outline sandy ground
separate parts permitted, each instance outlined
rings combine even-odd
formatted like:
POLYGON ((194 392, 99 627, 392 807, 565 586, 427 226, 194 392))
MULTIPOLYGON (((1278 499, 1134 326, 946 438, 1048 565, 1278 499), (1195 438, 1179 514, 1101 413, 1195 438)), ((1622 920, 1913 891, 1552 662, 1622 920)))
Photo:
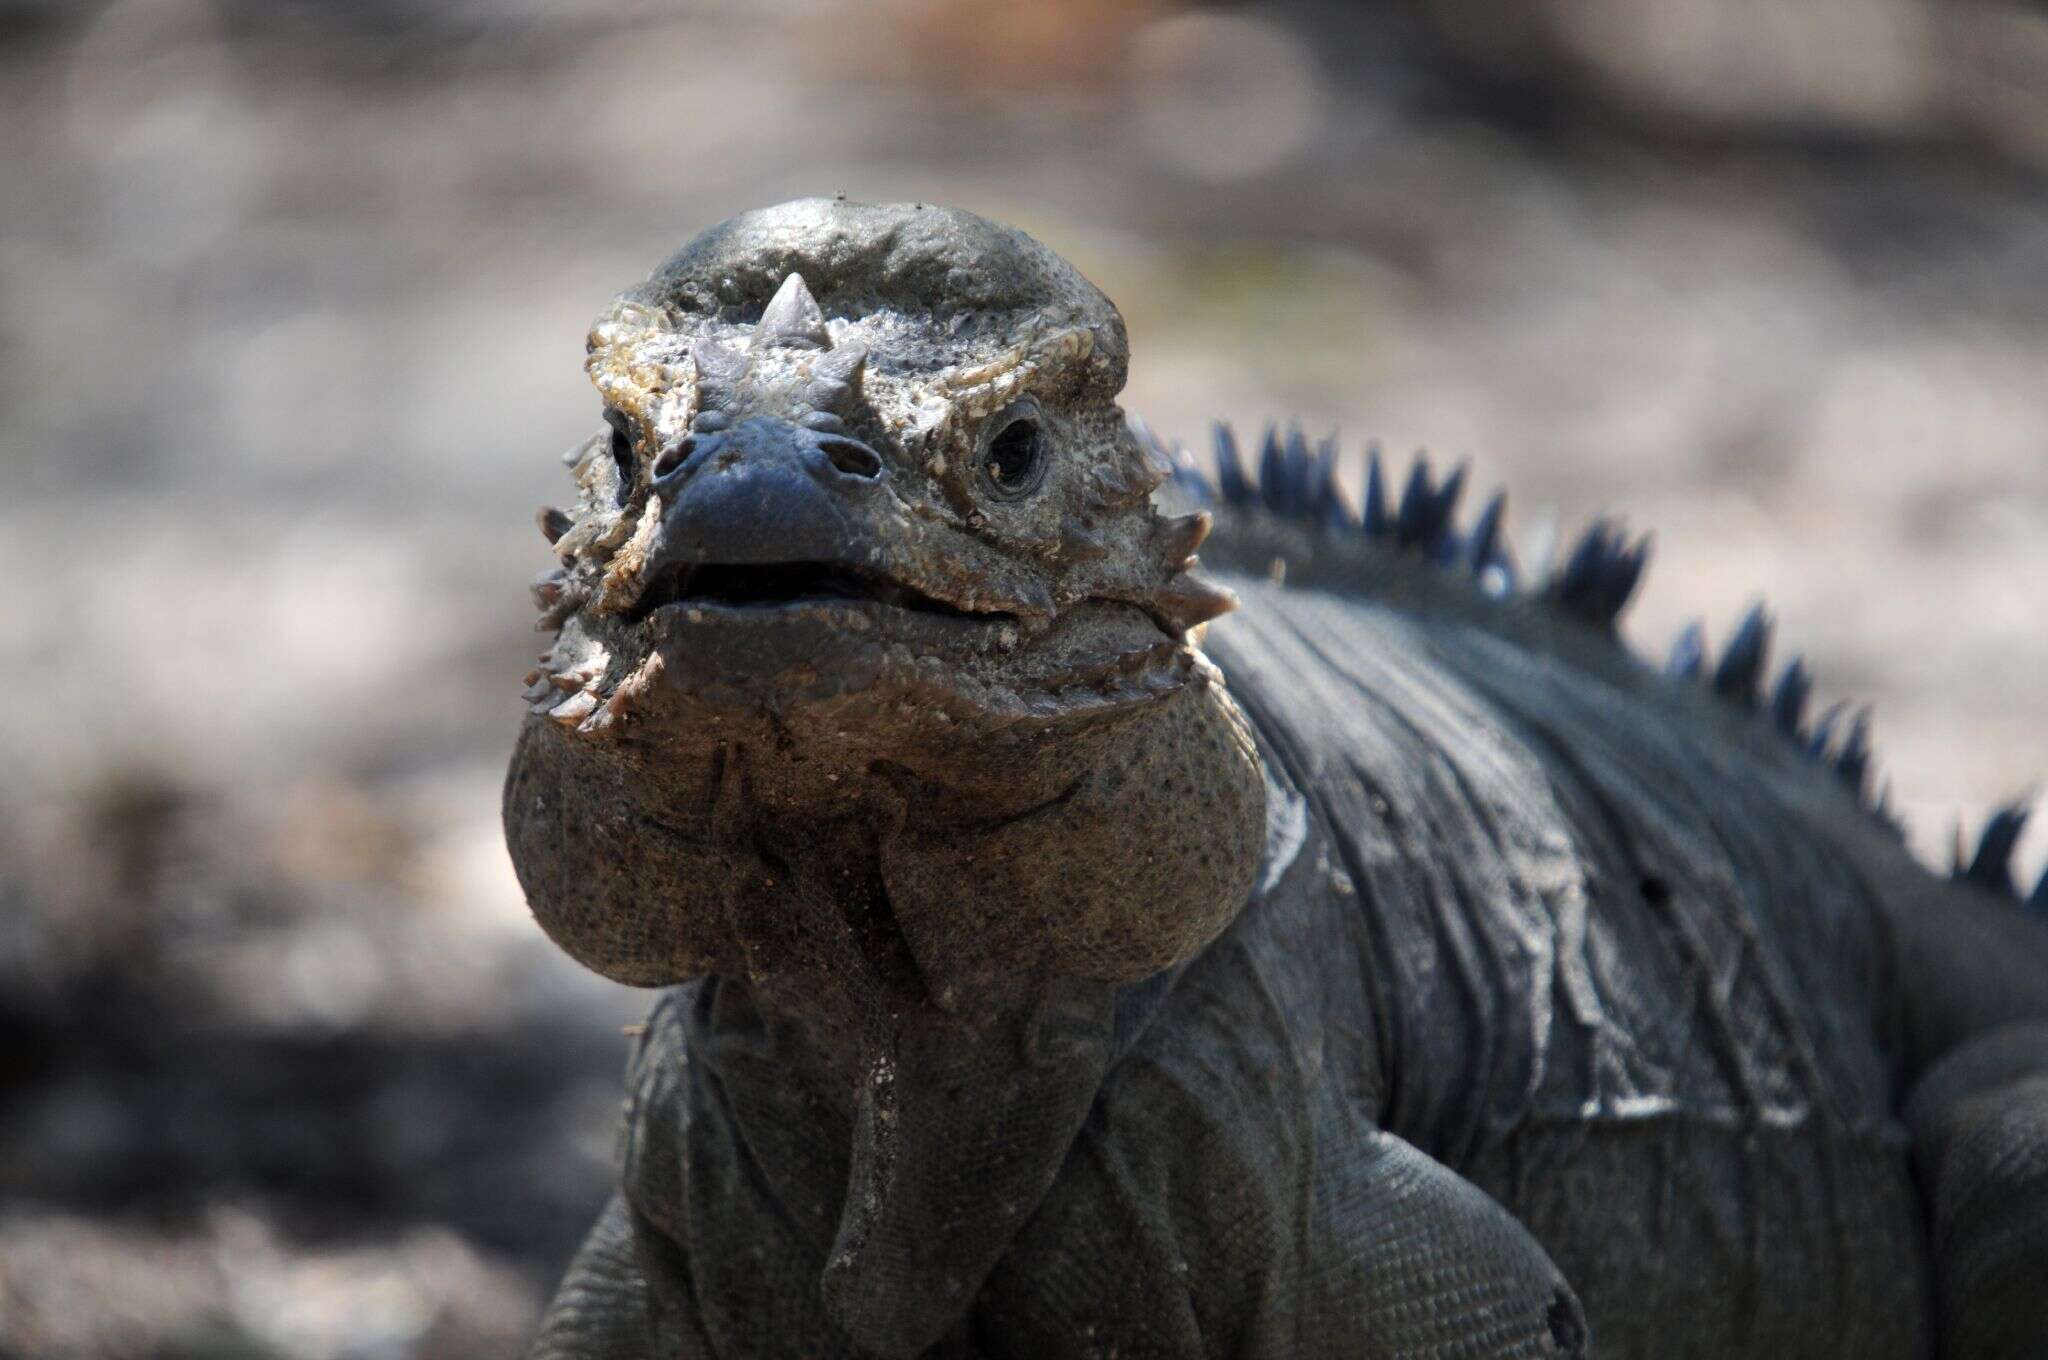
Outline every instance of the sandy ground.
POLYGON ((1875 703, 1882 763, 1917 845, 1945 864, 1947 837, 2048 772, 2048 27, 2016 8, 1831 0, 1833 30, 1759 19, 1779 7, 1668 0, 1665 25, 1583 27, 1533 3, 1481 37, 1461 4, 1189 12, 1158 4, 702 6, 681 19, 634 7, 133 3, 80 11, 0 6, 0 536, 8 545, 0 754, 0 1357, 509 1355, 608 1177, 622 1025, 645 999, 577 972, 533 930, 498 843, 495 794, 532 648, 524 584, 546 561, 530 513, 567 489, 557 457, 597 421, 579 361, 588 319, 690 233, 737 210, 808 192, 943 201, 1019 222, 1079 262, 1126 310, 1135 354, 1127 405, 1169 435, 1281 418, 1458 460, 1509 491, 1519 534, 1612 512, 1657 535, 1657 562, 1626 631, 1651 651, 1697 614, 1720 636, 1760 596, 1833 697, 1875 703))

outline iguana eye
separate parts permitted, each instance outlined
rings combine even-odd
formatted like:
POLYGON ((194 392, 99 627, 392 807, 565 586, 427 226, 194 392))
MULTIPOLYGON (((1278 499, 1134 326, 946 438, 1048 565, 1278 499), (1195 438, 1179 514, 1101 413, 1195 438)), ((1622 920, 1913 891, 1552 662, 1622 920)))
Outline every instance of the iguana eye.
POLYGON ((615 408, 606 408, 604 418, 611 431, 609 452, 618 472, 619 496, 622 504, 634 482, 635 459, 631 427, 626 416, 615 408))
POLYGON ((993 424, 994 433, 987 441, 980 459, 981 468, 991 489, 1000 498, 1009 499, 1023 496, 1035 488, 1042 477, 1046 463, 1045 442, 1039 422, 1032 411, 1012 411, 999 416, 993 424))

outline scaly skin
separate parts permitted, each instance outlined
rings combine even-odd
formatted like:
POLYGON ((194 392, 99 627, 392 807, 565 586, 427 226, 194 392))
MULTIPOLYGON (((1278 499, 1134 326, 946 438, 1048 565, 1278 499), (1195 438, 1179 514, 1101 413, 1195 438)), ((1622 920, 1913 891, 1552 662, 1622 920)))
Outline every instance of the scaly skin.
POLYGON ((2048 1345, 2048 930, 2010 900, 1925 873, 1863 802, 1865 737, 1811 740, 1803 669, 1758 694, 1767 631, 1753 620, 1710 675, 1682 654, 1675 679, 1635 662, 1611 635, 1644 554, 1603 527, 1541 588, 1519 594, 1496 514, 1453 530, 1456 489, 1419 474, 1396 507, 1374 475, 1360 522, 1305 442, 1270 440, 1256 492, 1226 443, 1216 489, 1122 421, 1123 325, 1105 298, 1028 237, 962 213, 809 200, 745 216, 703 235, 598 323, 590 355, 609 430, 574 455, 580 503, 541 517, 562 565, 535 587, 556 641, 536 674, 504 804, 514 861, 541 925, 577 959, 624 982, 666 987, 633 1060, 622 1186, 563 1284, 536 1357, 973 1356, 2008 1356, 2048 1345))

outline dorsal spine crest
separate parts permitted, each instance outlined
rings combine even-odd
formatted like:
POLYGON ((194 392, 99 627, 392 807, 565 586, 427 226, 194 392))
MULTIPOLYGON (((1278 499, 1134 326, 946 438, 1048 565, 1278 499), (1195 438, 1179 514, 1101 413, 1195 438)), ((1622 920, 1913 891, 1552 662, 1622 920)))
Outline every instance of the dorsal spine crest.
MULTIPOLYGON (((1505 494, 1496 490, 1468 531, 1460 531, 1455 514, 1469 474, 1463 463, 1437 484, 1426 454, 1417 453, 1395 504, 1379 445, 1367 444, 1362 482, 1354 497, 1345 493, 1334 434, 1311 446, 1300 426, 1267 426, 1259 442, 1257 481, 1251 477, 1236 431, 1220 420, 1212 426, 1213 482, 1189 450, 1177 446, 1170 455, 1174 484, 1189 499, 1241 516, 1266 515, 1335 537, 1361 538, 1418 555, 1451 573, 1472 578, 1485 596, 1534 599, 1563 615, 1615 636, 1620 615, 1639 587, 1652 549, 1650 535, 1631 536, 1613 520, 1597 517, 1583 532, 1559 568, 1521 583, 1505 529, 1505 494)), ((1701 622, 1689 623, 1676 638, 1662 672, 1675 683, 1699 683, 1739 712, 1759 715, 1807 757, 1831 772, 1889 832, 1901 836, 1885 791, 1874 793, 1870 709, 1831 705, 1809 729, 1805 720, 1816 682, 1804 657, 1794 656, 1766 686, 1774 621, 1760 601, 1741 618, 1715 663, 1701 622)), ((2004 866, 2026 818, 2008 807, 1993 815, 1969 870, 1957 864, 1956 879, 2017 893, 2004 866)), ((2048 872, 2028 900, 2048 913, 2048 872)), ((1149 429, 1134 424, 1140 440, 1166 451, 1149 429)))

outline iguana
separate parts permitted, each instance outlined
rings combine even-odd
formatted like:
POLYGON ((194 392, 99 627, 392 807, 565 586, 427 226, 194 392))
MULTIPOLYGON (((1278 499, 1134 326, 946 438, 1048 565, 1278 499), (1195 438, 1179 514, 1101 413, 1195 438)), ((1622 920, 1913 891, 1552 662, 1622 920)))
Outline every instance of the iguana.
POLYGON ((607 428, 570 454, 578 501, 539 517, 559 562, 533 589, 554 641, 535 674, 503 801, 513 863, 540 925, 574 958, 622 983, 663 988, 631 1061, 620 1188, 567 1274, 534 1351, 536 1357, 1925 1357, 2048 1355, 2048 885, 2019 905, 2006 867, 2022 813, 2004 810, 1954 880, 1923 869, 1871 797, 1867 722, 1808 721, 1811 675, 1797 660, 1766 686, 1767 619, 1752 614, 1712 666, 1697 632, 1654 668, 1616 639, 1648 545, 1598 523, 1555 570, 1522 570, 1501 532, 1500 500, 1460 528, 1461 473, 1439 482, 1420 461, 1396 497, 1375 458, 1360 496, 1341 488, 1334 445, 1269 435, 1252 471, 1228 430, 1217 435, 1214 480, 1121 415, 1127 336, 1116 308, 1065 262, 1024 234, 956 210, 809 199, 738 217, 701 235, 600 318, 587 351, 607 428))

